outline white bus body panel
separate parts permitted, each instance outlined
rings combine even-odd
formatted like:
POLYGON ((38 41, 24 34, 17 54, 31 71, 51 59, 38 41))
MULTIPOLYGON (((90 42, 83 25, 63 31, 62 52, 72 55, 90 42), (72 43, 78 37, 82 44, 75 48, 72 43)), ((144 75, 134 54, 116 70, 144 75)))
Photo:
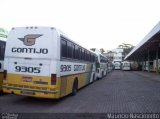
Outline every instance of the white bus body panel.
POLYGON ((122 70, 131 70, 131 68, 129 67, 123 67, 122 70))
POLYGON ((117 70, 121 69, 120 66, 115 66, 116 71, 117 70))
MULTIPOLYGON (((83 63, 73 62, 61 61, 59 66, 57 67, 60 67, 58 72, 60 72, 58 74, 59 78, 60 76, 73 75, 73 74, 76 75, 74 74, 88 73, 87 68, 87 63, 83 63), (67 66, 68 71, 63 72, 63 66, 67 66)), ((92 81, 96 79, 96 75, 95 73, 96 71, 95 63, 94 63, 92 64, 93 68, 90 69, 92 69, 91 73, 92 72, 90 80, 89 78, 90 82, 89 80, 90 84, 92 82, 94 82, 92 81), (95 79, 93 79, 93 75, 95 75, 94 77, 95 79)))
POLYGON ((127 61, 123 61, 125 62, 122 62, 122 70, 131 70, 131 63, 127 61))
MULTIPOLYGON (((20 74, 28 75, 45 76, 50 76, 52 72, 53 73, 56 73, 57 69, 56 70, 57 65, 54 61, 58 59, 58 55, 57 53, 59 49, 59 48, 56 47, 59 46, 59 45, 57 41, 58 40, 53 40, 58 37, 58 33, 56 30, 49 27, 27 27, 29 28, 23 27, 18 27, 20 28, 15 28, 9 32, 6 48, 5 55, 4 69, 7 70, 7 73, 20 74), (25 67, 39 67, 40 69, 40 73, 35 73, 23 72, 17 72, 15 68, 16 66, 25 67), (25 43, 27 38, 26 39, 24 38, 28 36, 26 35, 39 35, 39 37, 34 39, 35 41, 32 45, 30 44, 29 45, 25 43)), ((34 41, 26 41, 29 43, 31 43, 34 41)))
POLYGON ((119 70, 121 69, 121 63, 117 62, 115 62, 114 65, 114 69, 119 70))
POLYGON ((97 78, 102 78, 102 77, 107 75, 108 70, 108 66, 107 63, 102 63, 100 60, 100 55, 105 57, 105 56, 101 54, 98 50, 96 50, 93 52, 97 55, 99 64, 100 64, 100 67, 96 69, 98 69, 99 70, 96 75, 97 75, 97 78))

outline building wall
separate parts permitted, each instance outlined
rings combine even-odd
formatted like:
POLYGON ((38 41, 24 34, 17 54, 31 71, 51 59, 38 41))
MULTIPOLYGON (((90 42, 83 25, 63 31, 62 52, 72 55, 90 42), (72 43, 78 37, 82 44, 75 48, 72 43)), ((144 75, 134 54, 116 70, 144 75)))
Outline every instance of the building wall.
POLYGON ((105 56, 109 58, 112 62, 122 62, 123 58, 122 52, 123 54, 123 49, 118 48, 116 49, 115 49, 107 53, 104 53, 105 56))

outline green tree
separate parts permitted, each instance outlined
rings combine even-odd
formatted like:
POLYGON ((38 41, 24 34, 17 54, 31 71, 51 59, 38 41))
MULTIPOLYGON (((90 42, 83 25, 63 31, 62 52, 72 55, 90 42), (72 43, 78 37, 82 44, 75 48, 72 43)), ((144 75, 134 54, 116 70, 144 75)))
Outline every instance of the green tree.
POLYGON ((117 47, 123 49, 123 57, 124 57, 135 47, 131 44, 123 43, 121 44, 117 47))
POLYGON ((92 48, 89 50, 95 51, 96 49, 97 48, 92 48))
POLYGON ((106 51, 102 48, 101 47, 100 51, 102 54, 106 51))

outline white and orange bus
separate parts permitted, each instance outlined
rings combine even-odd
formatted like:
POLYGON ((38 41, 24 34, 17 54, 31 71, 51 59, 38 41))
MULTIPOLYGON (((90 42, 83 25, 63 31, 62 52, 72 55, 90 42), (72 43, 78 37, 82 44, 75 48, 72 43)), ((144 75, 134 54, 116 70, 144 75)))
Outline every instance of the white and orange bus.
POLYGON ((96 79, 96 62, 97 56, 91 51, 81 46, 75 42, 71 40, 62 32, 52 27, 17 27, 12 29, 9 33, 6 45, 5 58, 5 71, 7 72, 7 76, 3 83, 3 91, 7 93, 11 93, 19 95, 23 95, 28 96, 44 98, 60 98, 69 94, 75 95, 80 88, 92 82, 96 79))

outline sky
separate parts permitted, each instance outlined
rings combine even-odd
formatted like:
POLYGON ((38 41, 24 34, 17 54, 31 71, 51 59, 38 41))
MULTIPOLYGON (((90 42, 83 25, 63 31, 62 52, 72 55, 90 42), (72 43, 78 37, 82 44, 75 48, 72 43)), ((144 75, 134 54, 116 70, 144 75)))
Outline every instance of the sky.
POLYGON ((160 0, 0 0, 1 11, 0 20, 0 27, 6 28, 9 31, 12 27, 29 26, 44 26, 55 27, 59 29, 69 36, 69 38, 88 49, 92 48, 96 48, 98 49, 102 48, 106 50, 111 50, 117 48, 120 44, 124 43, 128 43, 136 46, 150 31, 160 20, 160 0))

